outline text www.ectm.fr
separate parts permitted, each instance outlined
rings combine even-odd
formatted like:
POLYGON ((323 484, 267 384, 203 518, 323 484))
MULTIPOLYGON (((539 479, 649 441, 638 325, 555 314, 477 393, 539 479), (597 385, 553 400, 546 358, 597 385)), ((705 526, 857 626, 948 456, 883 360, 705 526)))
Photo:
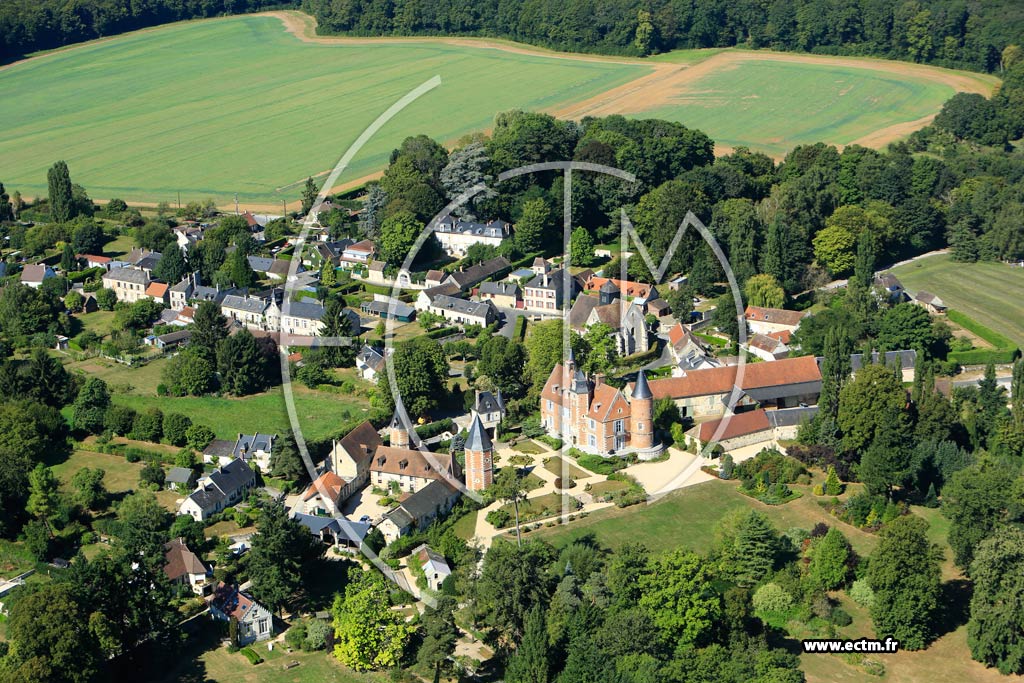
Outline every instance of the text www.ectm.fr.
POLYGON ((862 638, 853 640, 845 639, 821 639, 803 640, 802 645, 805 653, 893 653, 898 652, 899 642, 888 636, 883 640, 862 638))

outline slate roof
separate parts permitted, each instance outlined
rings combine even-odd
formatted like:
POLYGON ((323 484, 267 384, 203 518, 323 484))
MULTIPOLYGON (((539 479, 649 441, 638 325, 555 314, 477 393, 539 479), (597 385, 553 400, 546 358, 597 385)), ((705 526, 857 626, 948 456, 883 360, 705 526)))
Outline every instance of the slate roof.
POLYGON ((487 432, 482 423, 478 414, 474 413, 470 427, 465 442, 465 450, 470 451, 481 452, 490 451, 492 447, 492 443, 487 432))
POLYGON ((371 368, 375 371, 379 371, 384 364, 385 360, 383 354, 375 348, 365 344, 361 349, 357 356, 357 360, 371 368))
POLYGON ((479 290, 479 294, 487 294, 493 296, 507 296, 518 297, 520 293, 520 289, 517 284, 510 282, 502 282, 488 281, 481 284, 479 290))
POLYGON ((598 305, 600 301, 597 295, 580 294, 575 301, 569 312, 569 323, 571 328, 577 330, 582 330, 585 326, 590 314, 598 305))
POLYGON ((188 468, 178 467, 174 467, 169 470, 164 482, 173 483, 187 484, 191 479, 193 475, 193 471, 188 468))
MULTIPOLYGON (((359 307, 363 312, 380 316, 388 314, 392 303, 385 301, 369 301, 364 303, 359 307)), ((394 314, 396 318, 409 317, 415 313, 415 308, 405 303, 399 301, 394 303, 394 314)))
MULTIPOLYGON (((873 351, 870 358, 866 359, 868 364, 882 364, 886 366, 891 366, 898 363, 900 369, 911 369, 916 367, 916 360, 917 354, 916 350, 901 350, 897 351, 889 351, 881 354, 877 351, 873 351)), ((854 373, 861 369, 865 363, 865 355, 859 353, 850 355, 851 365, 851 369, 854 373)))
POLYGON ((329 530, 335 535, 345 540, 355 544, 361 543, 372 528, 370 524, 351 520, 340 520, 334 517, 318 517, 295 512, 291 517, 308 529, 314 534, 318 535, 325 529, 329 530))
POLYGON ((652 399, 653 397, 650 387, 646 378, 645 372, 641 369, 638 373, 636 382, 632 390, 631 398, 635 399, 652 399))
POLYGON ((231 586, 220 583, 215 590, 211 605, 223 614, 241 621, 259 604, 245 593, 241 591, 235 586, 231 586))
POLYGON ((478 391, 475 398, 475 410, 479 413, 484 413, 503 412, 505 409, 504 399, 499 388, 499 390, 495 393, 488 391, 478 391))
POLYGON ((297 318, 311 320, 319 320, 323 318, 325 310, 323 305, 317 302, 301 301, 292 301, 285 315, 297 318))
POLYGON ((448 311, 457 312, 466 315, 477 317, 486 318, 489 311, 493 310, 493 304, 489 301, 479 302, 475 302, 444 295, 438 295, 433 298, 432 302, 432 306, 448 311))
POLYGON ((412 495, 400 504, 400 508, 417 521, 436 512, 453 492, 458 491, 448 481, 440 479, 432 482, 412 495))
POLYGON ((224 296, 222 303, 222 308, 237 310, 256 315, 261 315, 268 306, 268 302, 263 299, 247 296, 243 296, 232 294, 224 296))
POLYGON ((462 290, 467 289, 471 286, 511 268, 511 264, 506 257, 496 257, 471 266, 459 271, 452 272, 448 275, 462 290))
POLYGON ((162 254, 158 252, 151 252, 139 260, 134 264, 138 267, 145 270, 153 270, 162 258, 162 254))
POLYGON ((273 442, 277 435, 262 434, 258 432, 252 435, 241 434, 233 447, 233 454, 235 458, 241 458, 246 454, 262 450, 268 454, 272 453, 273 442))
POLYGON ((112 269, 103 275, 103 279, 142 285, 149 283, 149 275, 144 271, 136 268, 124 267, 112 269))
POLYGON ((250 255, 247 260, 252 270, 258 273, 265 273, 269 271, 273 263, 273 259, 265 257, 250 255))
POLYGON ((203 451, 203 455, 208 455, 212 457, 229 456, 233 455, 235 442, 230 440, 214 439, 203 451))

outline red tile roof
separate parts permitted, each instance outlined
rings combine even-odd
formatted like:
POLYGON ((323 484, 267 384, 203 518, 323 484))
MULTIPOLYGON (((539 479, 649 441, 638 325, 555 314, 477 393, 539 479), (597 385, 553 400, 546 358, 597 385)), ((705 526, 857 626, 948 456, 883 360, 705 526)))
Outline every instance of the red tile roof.
POLYGON ((332 503, 336 504, 340 493, 346 484, 345 480, 332 471, 328 470, 323 473, 312 483, 307 488, 302 497, 302 501, 307 501, 319 494, 325 493, 332 503))
POLYGON ((162 297, 166 294, 169 288, 168 284, 156 282, 151 282, 148 286, 145 293, 147 296, 162 297))
POLYGON ((612 278, 607 278, 596 276, 592 276, 586 280, 586 290, 597 290, 606 283, 610 282, 615 285, 624 296, 645 298, 649 295, 653 285, 612 278))
POLYGON ((710 441, 715 435, 720 426, 724 424, 723 431, 717 436, 718 440, 724 440, 771 429, 765 410, 758 409, 753 411, 745 412, 702 423, 697 428, 697 438, 703 442, 710 441))
POLYGON ((588 417, 597 421, 602 422, 614 419, 622 419, 630 417, 630 406, 620 391, 611 385, 601 383, 594 388, 593 399, 588 413, 588 417))
POLYGON ((806 316, 806 312, 793 311, 773 308, 751 306, 747 306, 745 313, 746 320, 757 322, 764 322, 795 327, 799 326, 802 318, 806 316))
MULTIPOLYGON (((738 365, 690 371, 686 376, 650 380, 649 384, 655 399, 670 397, 674 399, 707 395, 728 393, 735 386, 738 373, 738 365)), ((748 363, 744 365, 740 388, 745 390, 790 384, 795 384, 822 380, 816 360, 812 355, 764 363, 748 363)))

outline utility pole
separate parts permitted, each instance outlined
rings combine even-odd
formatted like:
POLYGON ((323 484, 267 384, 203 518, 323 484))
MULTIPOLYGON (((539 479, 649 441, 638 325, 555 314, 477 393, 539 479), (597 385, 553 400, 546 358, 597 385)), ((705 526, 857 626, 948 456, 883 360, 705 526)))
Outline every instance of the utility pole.
POLYGON ((181 206, 180 189, 177 193, 177 207, 180 212, 181 206))
POLYGON ((237 191, 234 195, 234 200, 235 204, 236 214, 237 216, 239 213, 238 200, 237 191))

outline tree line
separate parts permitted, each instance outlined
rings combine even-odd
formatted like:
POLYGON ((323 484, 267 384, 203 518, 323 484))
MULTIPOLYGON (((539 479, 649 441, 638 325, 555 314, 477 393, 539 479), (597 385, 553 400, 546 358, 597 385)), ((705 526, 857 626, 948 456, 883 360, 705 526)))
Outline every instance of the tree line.
POLYGON ((90 0, 69 4, 53 0, 34 2, 27 0, 12 0, 0 6, 0 61, 8 62, 40 50, 45 50, 152 26, 184 20, 260 11, 270 8, 291 5, 287 0, 147 0, 143 2, 125 2, 121 0, 90 0))
POLYGON ((1024 11, 1012 0, 969 4, 953 0, 887 2, 878 0, 848 0, 840 3, 823 0, 739 0, 701 0, 694 2, 675 0, 597 0, 567 3, 556 0, 450 0, 430 4, 416 0, 303 0, 302 8, 317 18, 320 32, 362 35, 468 35, 497 36, 560 50, 641 56, 681 48, 744 47, 845 55, 866 55, 984 71, 999 69, 1002 49, 1019 41, 1024 25, 1024 11))

